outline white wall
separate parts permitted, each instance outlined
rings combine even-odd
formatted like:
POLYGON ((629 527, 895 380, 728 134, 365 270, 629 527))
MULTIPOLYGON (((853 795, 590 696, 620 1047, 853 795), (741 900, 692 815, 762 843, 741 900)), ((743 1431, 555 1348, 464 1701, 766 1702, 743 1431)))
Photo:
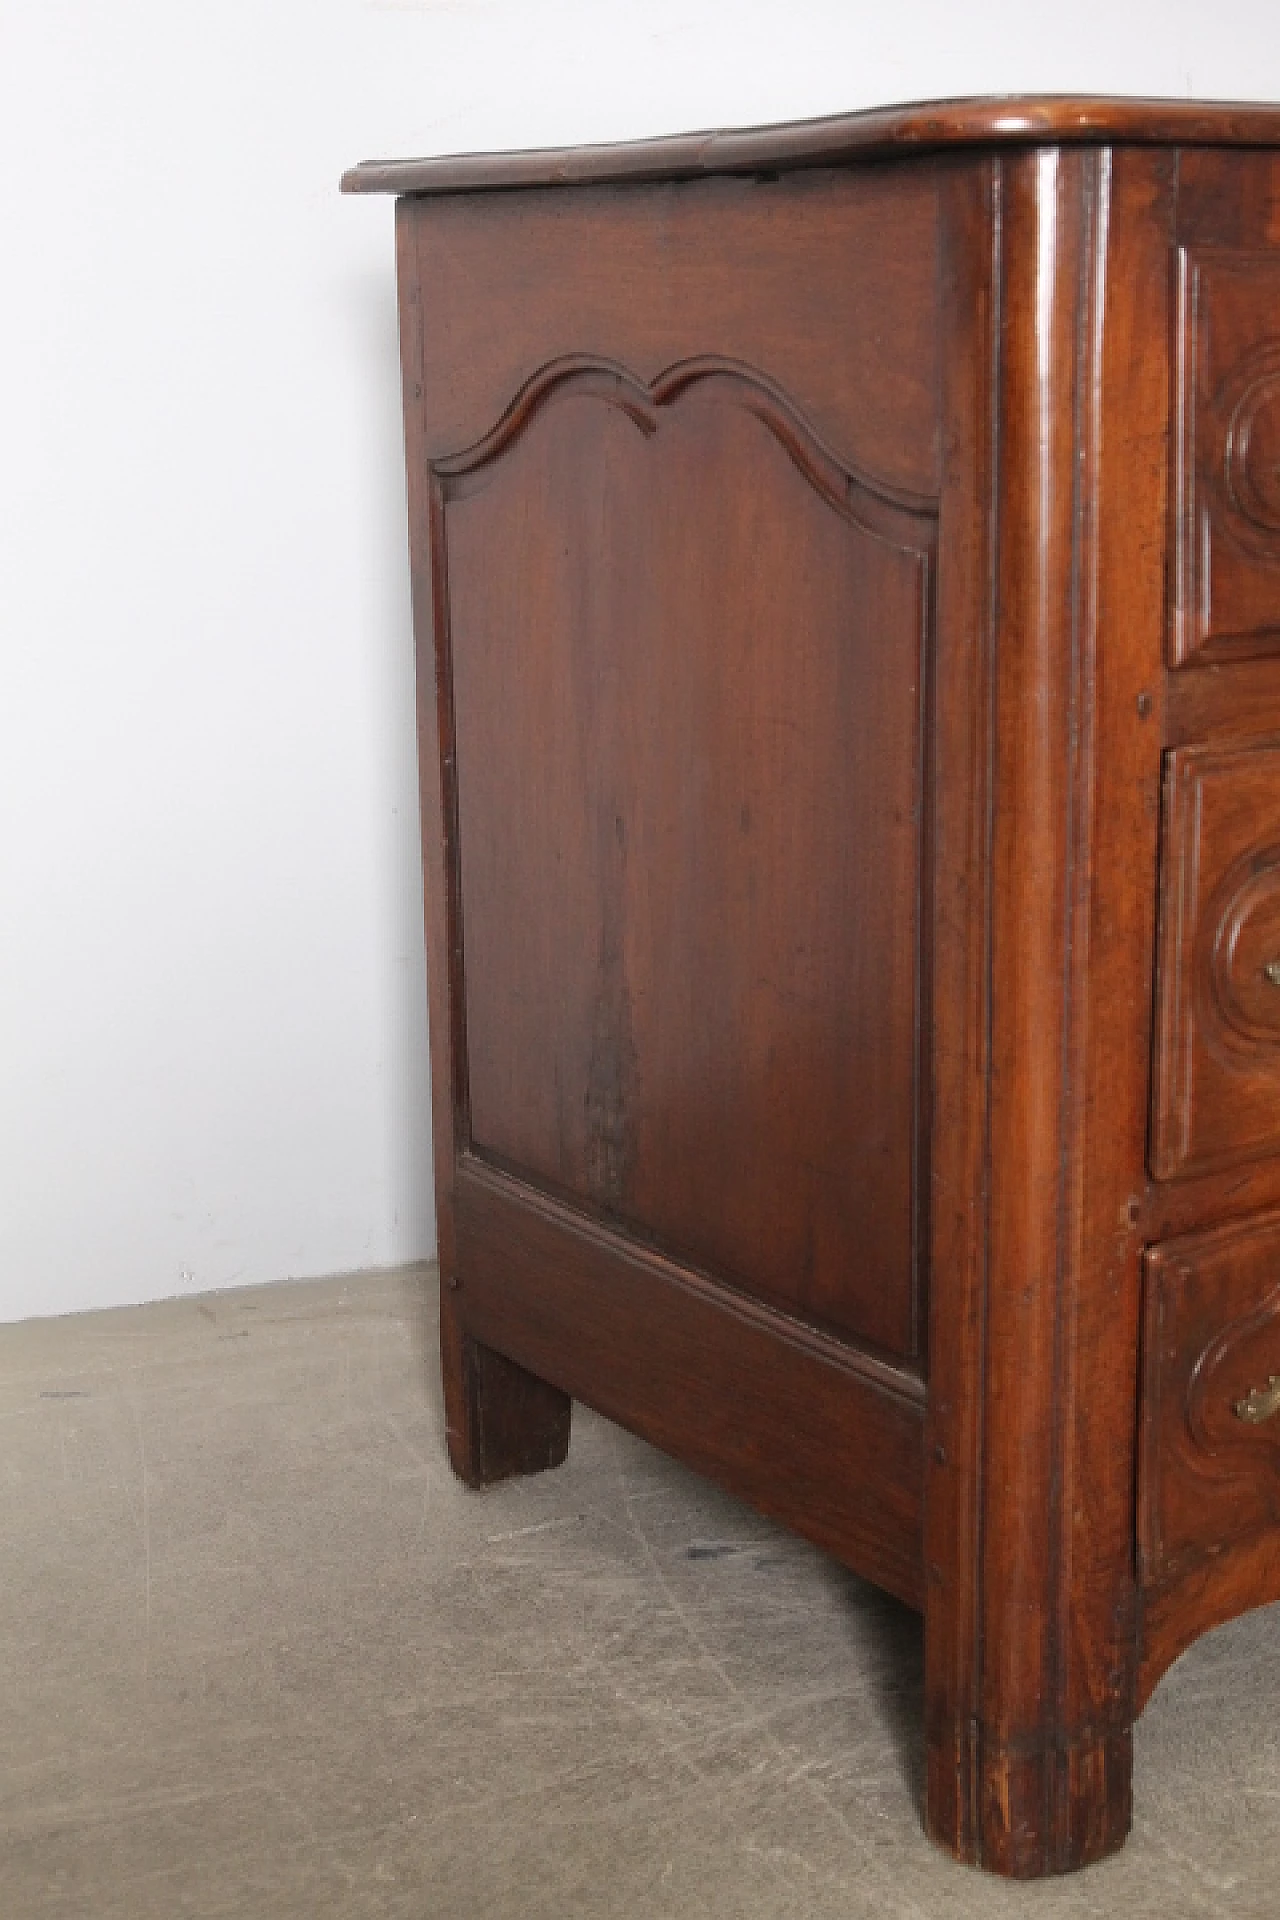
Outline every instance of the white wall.
POLYGON ((1272 1, 960 5, 928 0, 232 0, 198 8, 156 0, 0 0, 0 1319, 413 1258, 433 1245, 390 203, 338 200, 337 174, 358 157, 623 136, 819 113, 903 98, 1027 88, 1280 98, 1280 43, 1272 1))

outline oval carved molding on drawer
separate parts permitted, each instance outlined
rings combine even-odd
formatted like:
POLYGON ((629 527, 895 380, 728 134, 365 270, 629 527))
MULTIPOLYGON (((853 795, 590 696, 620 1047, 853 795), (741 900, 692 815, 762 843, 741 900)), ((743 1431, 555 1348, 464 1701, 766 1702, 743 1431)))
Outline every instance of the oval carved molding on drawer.
POLYGON ((1237 861, 1216 896, 1206 920, 1209 939, 1205 972, 1211 984, 1210 1011, 1228 1045, 1242 1045, 1247 1049, 1280 1047, 1280 843, 1237 861))
POLYGON ((1146 1254, 1144 1365, 1141 1428, 1139 1539, 1144 1582, 1155 1586, 1280 1520, 1280 1415, 1269 1417, 1273 1381, 1280 1378, 1280 1214, 1273 1214, 1164 1243, 1146 1254))
POLYGON ((1268 1383, 1280 1367, 1280 1279, 1254 1311, 1226 1326, 1205 1348, 1192 1368, 1186 1399, 1186 1423, 1192 1441, 1202 1458, 1201 1469, 1217 1476, 1254 1472, 1259 1448, 1269 1444, 1280 1454, 1280 1418, 1272 1422, 1249 1417, 1243 1409, 1265 1406, 1268 1383))
POLYGON ((1222 750, 1199 747, 1177 749, 1167 757, 1161 870, 1151 1138, 1152 1172, 1165 1180, 1280 1154, 1280 746, 1222 750))
POLYGON ((1177 469, 1176 484, 1177 564, 1171 636, 1174 666, 1280 655, 1280 342, 1275 323, 1280 304, 1280 254, 1214 249, 1183 249, 1179 255, 1177 469))
POLYGON ((1223 397, 1222 410, 1226 415, 1225 464, 1227 492, 1231 507, 1250 525, 1248 529, 1236 527, 1236 538, 1253 536, 1252 544, 1260 557, 1273 563, 1280 559, 1280 345, 1273 343, 1243 361, 1223 397))

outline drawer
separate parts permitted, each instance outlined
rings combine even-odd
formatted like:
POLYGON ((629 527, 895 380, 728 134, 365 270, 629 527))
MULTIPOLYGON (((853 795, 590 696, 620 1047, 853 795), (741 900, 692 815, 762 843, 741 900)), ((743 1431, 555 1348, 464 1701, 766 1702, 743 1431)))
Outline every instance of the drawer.
POLYGON ((1165 1180, 1280 1153, 1280 746, 1222 751, 1196 746, 1170 753, 1166 768, 1151 1149, 1152 1172, 1165 1180))
POLYGON ((1280 1212, 1164 1243, 1146 1255, 1143 1401, 1139 1503, 1139 1542, 1142 1583, 1157 1587, 1193 1564, 1280 1522, 1280 1212))
POLYGON ((1280 256, 1274 251, 1240 251, 1216 248, 1184 250, 1179 257, 1179 349, 1177 583, 1172 639, 1175 666, 1280 654, 1280 345, 1275 328, 1280 296, 1280 256))

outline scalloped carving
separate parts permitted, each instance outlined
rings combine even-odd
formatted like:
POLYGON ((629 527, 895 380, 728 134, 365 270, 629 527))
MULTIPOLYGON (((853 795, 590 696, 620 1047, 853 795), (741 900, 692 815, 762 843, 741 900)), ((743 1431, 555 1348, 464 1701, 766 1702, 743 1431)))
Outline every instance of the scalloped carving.
POLYGON ((432 464, 431 471, 445 499, 463 496, 513 446, 546 406, 574 399, 591 399, 620 410, 645 435, 657 432, 664 411, 685 401, 726 402, 745 408, 762 422, 814 489, 833 510, 871 534, 910 551, 924 552, 931 548, 937 513, 937 500, 893 486, 846 463, 827 446, 783 390, 773 380, 742 363, 720 356, 695 356, 673 364, 647 382, 619 363, 601 357, 575 354, 549 362, 525 383, 490 432, 466 449, 432 464))

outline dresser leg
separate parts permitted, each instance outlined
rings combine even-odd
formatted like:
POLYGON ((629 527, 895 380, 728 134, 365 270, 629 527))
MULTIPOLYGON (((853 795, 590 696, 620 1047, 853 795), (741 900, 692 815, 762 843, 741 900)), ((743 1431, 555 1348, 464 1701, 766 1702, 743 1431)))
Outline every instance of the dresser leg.
POLYGON ((482 1487, 516 1475, 535 1473, 562 1465, 568 1450, 572 1404, 569 1396, 473 1338, 464 1328, 452 1291, 444 1285, 441 1300, 441 1346, 448 1452, 455 1473, 470 1487, 482 1487))
POLYGON ((1043 1743, 1045 1735, 1003 1739, 977 1726, 930 1731, 927 1764, 926 1824, 931 1837, 955 1858, 1019 1880, 1072 1871, 1106 1857, 1123 1846, 1131 1824, 1132 1735, 1129 1727, 1043 1743))

